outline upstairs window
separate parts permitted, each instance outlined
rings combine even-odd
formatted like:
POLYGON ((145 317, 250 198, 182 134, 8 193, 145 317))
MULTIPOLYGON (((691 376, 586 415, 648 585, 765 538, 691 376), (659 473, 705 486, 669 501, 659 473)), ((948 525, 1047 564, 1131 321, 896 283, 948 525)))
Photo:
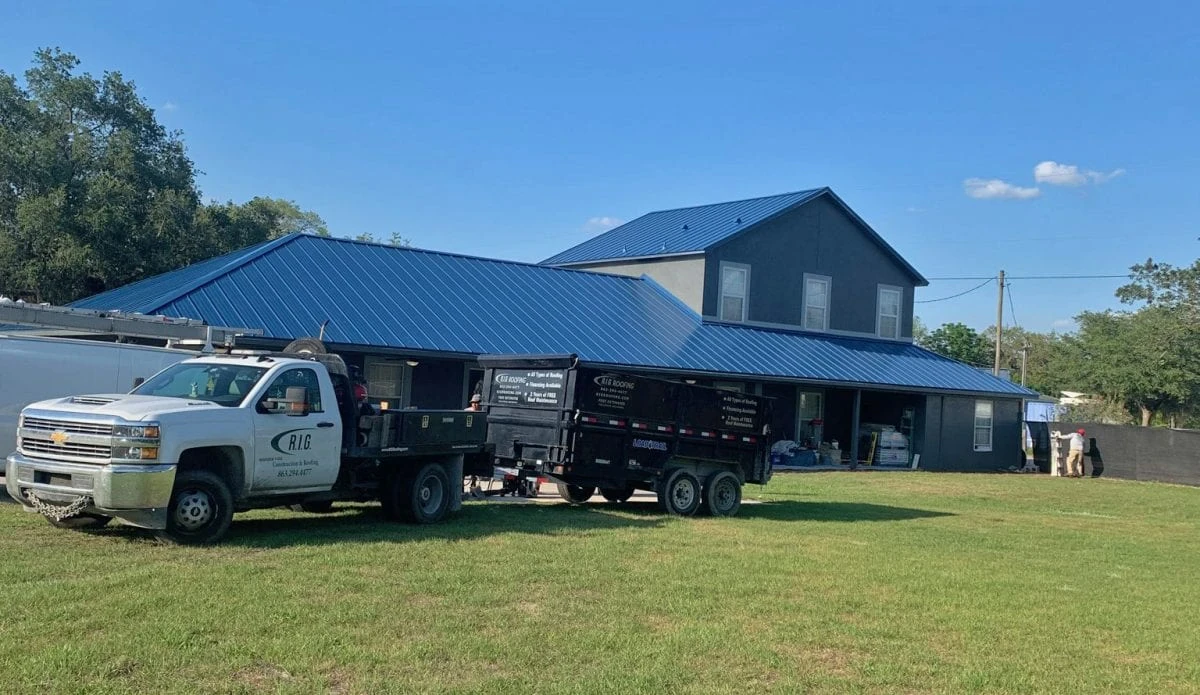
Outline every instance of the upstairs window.
POLYGON ((749 277, 749 267, 744 265, 728 263, 721 263, 721 289, 720 296, 719 317, 722 321, 743 322, 747 320, 748 291, 749 277))
POLYGON ((807 330, 824 331, 829 329, 829 312, 831 281, 830 277, 805 274, 804 279, 804 292, 803 301, 804 305, 803 326, 807 330))
POLYGON ((901 310, 903 290, 898 287, 879 285, 877 296, 877 336, 885 338, 900 339, 901 310))

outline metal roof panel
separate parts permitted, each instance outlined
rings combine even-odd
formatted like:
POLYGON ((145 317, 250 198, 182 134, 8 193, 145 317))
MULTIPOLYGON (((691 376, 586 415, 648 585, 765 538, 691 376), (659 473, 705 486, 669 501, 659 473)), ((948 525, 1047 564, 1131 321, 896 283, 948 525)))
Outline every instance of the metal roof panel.
POLYGON ((640 368, 852 385, 1022 396, 1033 394, 1012 383, 906 343, 757 328, 705 322, 652 280, 463 256, 322 237, 295 235, 89 298, 75 305, 203 319, 212 324, 262 328, 265 337, 284 340, 315 335, 326 320, 325 339, 336 344, 455 354, 577 354, 585 362, 640 368))

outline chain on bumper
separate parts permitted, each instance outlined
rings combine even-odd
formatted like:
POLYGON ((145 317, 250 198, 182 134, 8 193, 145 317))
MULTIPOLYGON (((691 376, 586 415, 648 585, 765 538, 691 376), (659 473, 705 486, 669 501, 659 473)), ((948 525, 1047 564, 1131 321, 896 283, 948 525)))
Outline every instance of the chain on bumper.
POLYGON ((78 515, 92 503, 92 498, 88 496, 80 496, 67 505, 57 505, 46 502, 37 497, 32 491, 27 491, 25 496, 36 511, 46 517, 55 521, 61 521, 78 515))

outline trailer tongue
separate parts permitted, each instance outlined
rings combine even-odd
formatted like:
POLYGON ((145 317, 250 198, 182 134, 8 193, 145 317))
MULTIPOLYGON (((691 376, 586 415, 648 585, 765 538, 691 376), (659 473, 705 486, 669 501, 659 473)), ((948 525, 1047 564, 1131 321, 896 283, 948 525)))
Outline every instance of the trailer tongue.
POLYGON ((667 512, 689 516, 701 509, 720 516, 737 514, 743 483, 766 483, 771 474, 768 444, 771 399, 580 364, 575 356, 520 357, 486 356, 479 359, 485 369, 484 398, 488 412, 488 442, 494 446, 498 462, 532 475, 547 475, 558 482, 561 496, 574 503, 586 502, 598 489, 608 501, 626 501, 636 489, 654 491, 667 512))

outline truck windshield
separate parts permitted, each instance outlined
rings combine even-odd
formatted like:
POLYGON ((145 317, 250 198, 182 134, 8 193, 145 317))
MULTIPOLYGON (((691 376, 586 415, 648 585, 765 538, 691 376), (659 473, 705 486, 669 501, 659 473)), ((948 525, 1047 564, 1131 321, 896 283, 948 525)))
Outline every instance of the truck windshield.
POLYGON ((136 395, 159 396, 208 401, 224 406, 239 406, 266 372, 265 368, 237 364, 229 365, 206 363, 185 363, 176 364, 157 374, 132 391, 136 395))

